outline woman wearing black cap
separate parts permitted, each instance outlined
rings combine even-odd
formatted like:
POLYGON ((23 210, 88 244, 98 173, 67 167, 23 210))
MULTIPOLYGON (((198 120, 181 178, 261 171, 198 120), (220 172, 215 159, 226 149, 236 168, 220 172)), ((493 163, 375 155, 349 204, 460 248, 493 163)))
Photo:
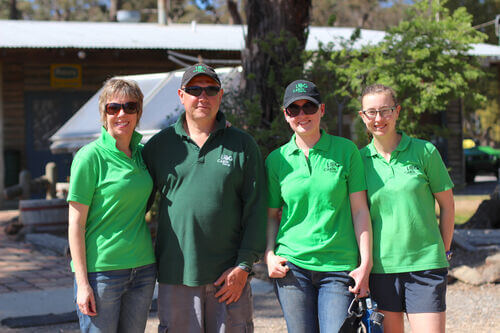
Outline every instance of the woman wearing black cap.
POLYGON ((271 153, 266 160, 269 193, 268 212, 267 247, 265 257, 270 277, 274 279, 275 289, 284 314, 289 332, 338 332, 347 314, 347 309, 354 295, 363 297, 368 295, 368 277, 372 266, 371 249, 372 240, 370 219, 366 199, 366 187, 363 164, 357 148, 350 140, 330 135, 320 129, 320 121, 326 111, 317 88, 311 81, 297 80, 287 86, 284 98, 284 115, 294 134, 289 142, 271 153), (279 211, 282 207, 282 217, 279 221, 279 211))

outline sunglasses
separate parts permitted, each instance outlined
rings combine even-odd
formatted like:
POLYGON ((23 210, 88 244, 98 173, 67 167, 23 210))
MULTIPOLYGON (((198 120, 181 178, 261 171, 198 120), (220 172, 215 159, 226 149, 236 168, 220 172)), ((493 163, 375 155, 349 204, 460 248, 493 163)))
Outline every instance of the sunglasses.
POLYGON ((136 102, 127 102, 123 104, 117 103, 109 103, 105 105, 105 109, 106 113, 110 115, 114 115, 120 112, 121 108, 127 114, 133 114, 138 112, 138 103, 136 102))
POLYGON ((308 102, 301 106, 300 106, 296 104, 291 104, 285 109, 288 116, 293 117, 295 117, 299 115, 301 110, 307 115, 311 115, 316 113, 318 111, 319 107, 319 106, 312 102, 308 102))
POLYGON ((208 96, 214 96, 218 94, 221 88, 218 86, 209 86, 205 87, 195 86, 190 86, 188 87, 184 87, 183 90, 187 93, 189 94, 197 97, 201 95, 204 90, 206 94, 208 96))

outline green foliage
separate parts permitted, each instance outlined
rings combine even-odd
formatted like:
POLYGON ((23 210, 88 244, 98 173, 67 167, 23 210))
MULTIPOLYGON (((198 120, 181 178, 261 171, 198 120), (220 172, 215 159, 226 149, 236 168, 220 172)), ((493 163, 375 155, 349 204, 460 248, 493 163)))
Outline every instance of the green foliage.
MULTIPOLYGON (((26 0, 22 1, 17 0, 17 7, 20 19, 42 20, 79 21, 106 21, 108 16, 106 6, 102 5, 99 0, 36 0, 30 1, 26 0)), ((1 18, 8 18, 8 12, 6 15, 3 10, 0 12, 1 18)))
MULTIPOLYGON (((474 26, 489 22, 494 19, 497 14, 500 14, 500 0, 449 0, 444 5, 451 11, 453 11, 460 7, 465 7, 469 13, 473 16, 472 25, 474 26)), ((479 30, 488 35, 487 42, 493 44, 499 44, 499 37, 495 35, 494 29, 494 25, 487 25, 479 30)))
POLYGON ((498 91, 499 91, 499 84, 497 78, 497 69, 496 68, 489 70, 487 80, 483 80, 478 88, 486 97, 486 102, 481 105, 474 104, 466 100, 464 102, 464 136, 475 139, 480 145, 491 146, 500 146, 500 107, 498 91))
POLYGON ((358 75, 366 85, 378 82, 394 87, 402 106, 399 127, 410 134, 427 138, 436 133, 436 126, 422 126, 421 120, 424 113, 434 113, 445 111, 450 102, 459 99, 466 99, 477 105, 484 102, 485 98, 477 88, 477 83, 484 75, 476 59, 467 55, 471 43, 478 43, 484 40, 485 36, 471 27, 472 16, 463 8, 458 9, 451 15, 438 1, 419 1, 409 9, 408 17, 412 20, 403 21, 397 26, 388 30, 385 40, 379 46, 363 49, 366 55, 358 75))
POLYGON ((359 108, 357 101, 353 97, 361 88, 361 80, 359 80, 359 73, 361 69, 360 60, 364 57, 360 50, 354 47, 360 36, 360 29, 355 29, 350 39, 340 39, 331 42, 327 45, 321 45, 317 52, 310 53, 309 65, 305 72, 306 78, 315 83, 318 87, 322 95, 323 102, 326 107, 326 111, 322 121, 322 125, 328 132, 343 135, 349 134, 343 132, 339 123, 342 119, 344 114, 349 114, 354 115, 359 108))
MULTIPOLYGON (((273 91, 276 98, 272 103, 272 117, 270 121, 263 115, 260 95, 248 96, 243 89, 225 95, 221 108, 226 111, 228 118, 234 125, 247 131, 254 136, 261 149, 264 156, 289 140, 292 133, 284 118, 282 110, 282 99, 286 86, 291 82, 304 76, 302 65, 306 59, 302 52, 297 52, 300 48, 300 42, 288 32, 282 30, 279 35, 271 32, 261 39, 256 41, 258 48, 270 64, 277 64, 269 67, 264 79, 266 88, 273 91)), ((256 73, 248 73, 245 80, 256 80, 256 73)))

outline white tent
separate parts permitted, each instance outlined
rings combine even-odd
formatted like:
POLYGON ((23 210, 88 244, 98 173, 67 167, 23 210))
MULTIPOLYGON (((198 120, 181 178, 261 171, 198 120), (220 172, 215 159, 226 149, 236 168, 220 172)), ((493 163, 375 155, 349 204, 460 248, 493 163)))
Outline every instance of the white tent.
MULTIPOLYGON (((180 70, 167 73, 146 74, 140 75, 120 76, 122 78, 136 81, 144 94, 143 113, 137 131, 143 135, 143 142, 147 141, 153 135, 176 121, 178 117, 183 111, 183 107, 180 103, 177 93, 184 70, 180 70)), ((99 137, 101 126, 98 105, 98 101, 102 88, 87 101, 54 135, 50 139, 52 143, 50 148, 53 153, 62 153, 75 152, 84 145, 99 137)), ((225 90, 231 90, 235 84, 239 84, 239 76, 242 69, 238 68, 222 68, 216 69, 225 90)))

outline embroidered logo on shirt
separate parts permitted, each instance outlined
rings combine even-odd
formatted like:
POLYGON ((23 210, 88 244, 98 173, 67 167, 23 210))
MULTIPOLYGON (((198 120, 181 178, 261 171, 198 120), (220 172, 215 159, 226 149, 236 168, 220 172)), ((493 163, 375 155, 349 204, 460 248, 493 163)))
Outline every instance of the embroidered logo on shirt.
POLYGON ((420 171, 419 170, 418 166, 414 165, 407 165, 404 169, 404 173, 409 174, 416 174, 420 171))
POLYGON ((337 172, 341 166, 339 163, 333 161, 329 161, 328 163, 327 161, 326 168, 325 166, 324 171, 329 172, 337 172))
POLYGON ((222 164, 222 165, 230 167, 231 165, 232 160, 233 162, 233 157, 229 155, 222 154, 218 160, 217 161, 217 162, 222 164))

